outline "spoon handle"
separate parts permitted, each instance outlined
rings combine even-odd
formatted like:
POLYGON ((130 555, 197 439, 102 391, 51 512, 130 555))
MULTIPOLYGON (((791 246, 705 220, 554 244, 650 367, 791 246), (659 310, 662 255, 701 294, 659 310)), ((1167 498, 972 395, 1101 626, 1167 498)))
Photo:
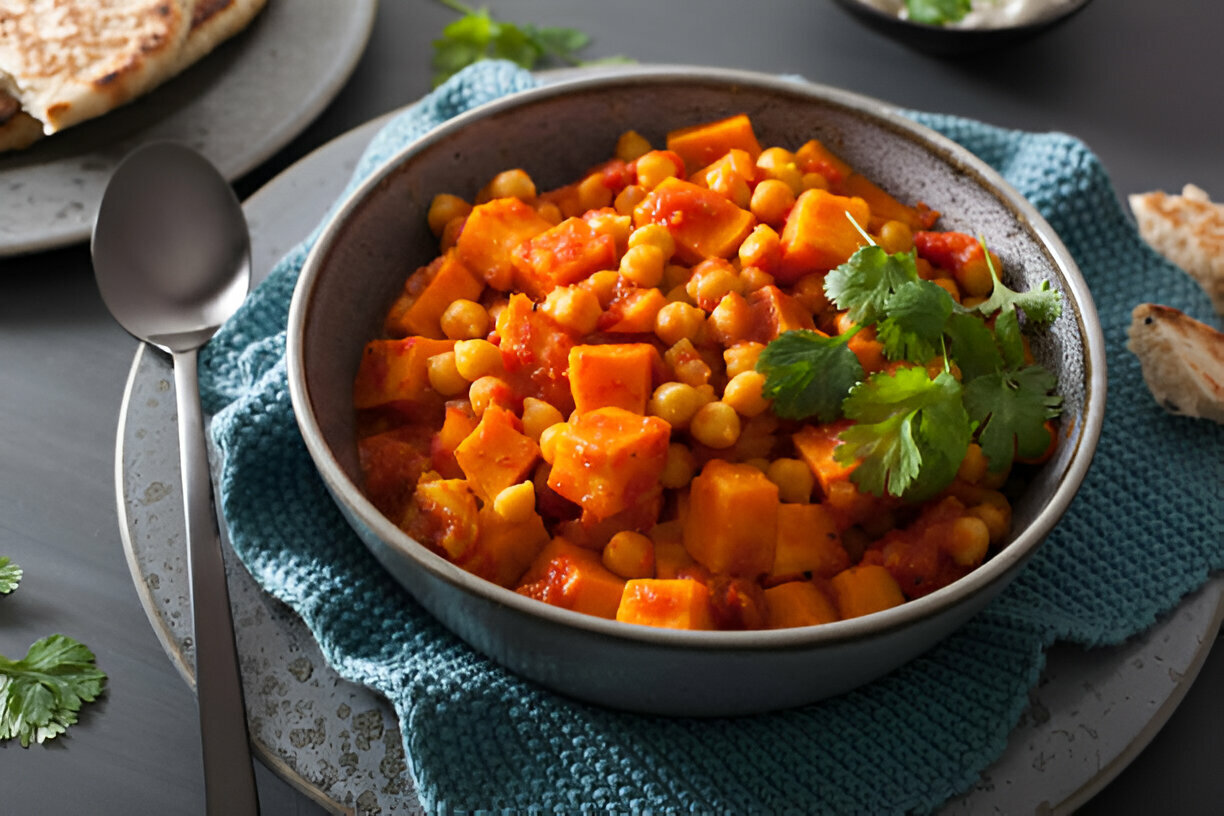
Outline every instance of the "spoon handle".
POLYGON ((179 436, 196 659, 196 685, 201 731, 207 813, 211 816, 244 816, 258 814, 258 800, 250 752, 241 680, 220 539, 211 500, 211 484, 198 386, 196 350, 173 352, 179 436))

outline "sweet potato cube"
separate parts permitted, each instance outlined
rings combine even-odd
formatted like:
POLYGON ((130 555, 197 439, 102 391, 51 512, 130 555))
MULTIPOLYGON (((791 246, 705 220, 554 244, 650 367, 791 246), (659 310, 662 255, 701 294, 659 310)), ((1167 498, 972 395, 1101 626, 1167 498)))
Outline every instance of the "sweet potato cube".
POLYGON ((458 561, 467 556, 475 545, 479 531, 477 500, 467 482, 461 479, 440 479, 419 482, 399 526, 418 541, 440 552, 451 561, 458 561))
POLYGON ((439 339, 445 338, 440 326, 441 315, 452 302, 458 299, 478 300, 485 287, 484 282, 463 264, 453 249, 436 258, 430 265, 420 269, 408 278, 403 292, 389 312, 385 323, 386 333, 398 337, 414 334, 439 339))
POLYGON ((575 283, 602 269, 615 268, 617 263, 616 242, 611 235, 597 233, 584 219, 572 217, 518 245, 512 255, 515 269, 515 284, 534 299, 540 300, 557 286, 575 283))
POLYGON ((747 298, 752 317, 749 325, 753 326, 753 333, 749 339, 763 343, 769 343, 786 331, 797 330, 811 330, 815 328, 812 313, 801 305, 796 299, 780 290, 777 286, 767 285, 750 293, 747 298))
POLYGON ((830 486, 836 482, 848 481, 856 464, 842 464, 835 459, 834 452, 840 443, 838 436, 853 423, 849 420, 839 420, 831 423, 816 425, 807 425, 792 435, 792 440, 800 456, 812 471, 823 493, 827 497, 830 492, 830 486))
POLYGON ((824 578, 829 578, 852 565, 842 542, 833 514, 821 504, 799 504, 783 503, 778 508, 777 541, 772 575, 779 576, 808 573, 824 578))
POLYGON ((683 263, 694 264, 707 257, 731 258, 754 225, 755 219, 751 213, 742 209, 719 193, 677 178, 668 178, 655 187, 634 210, 634 225, 638 227, 653 223, 661 224, 668 228, 676 245, 676 257, 683 263))
POLYGON ((853 172, 852 167, 830 151, 820 141, 812 139, 808 141, 797 150, 795 154, 798 163, 804 172, 815 172, 820 174, 833 185, 838 185, 853 172))
POLYGON ((396 340, 373 340, 366 344, 354 383, 353 406, 359 410, 401 401, 419 402, 437 397, 428 384, 428 360, 431 356, 452 350, 454 341, 413 336, 396 340))
POLYGON ((595 520, 603 519, 638 503, 649 495, 660 491, 659 478, 665 464, 670 436, 670 425, 658 417, 638 415, 617 407, 603 407, 580 414, 556 439, 548 486, 562 496, 579 505, 595 520))
POLYGON ((459 466, 454 454, 456 449, 476 428, 478 421, 469 406, 465 404, 446 404, 443 425, 433 436, 430 445, 430 455, 433 469, 445 478, 462 478, 464 474, 459 466))
POLYGON ((363 491, 373 504, 390 519, 400 519, 413 494, 420 476, 431 467, 427 440, 428 429, 413 425, 396 428, 363 438, 358 441, 358 453, 363 479, 363 491))
POLYGON ((549 535, 541 517, 534 512, 524 521, 509 521, 495 511, 491 503, 486 503, 478 513, 479 532, 474 547, 456 564, 470 572, 507 588, 514 588, 549 540, 549 535))
POLYGON ((877 565, 861 565, 846 569, 834 576, 830 582, 835 602, 841 617, 845 619, 856 617, 887 609, 904 603, 904 597, 898 583, 885 567, 877 565))
POLYGON ((483 278, 485 282, 497 290, 506 291, 512 287, 514 280, 514 251, 522 243, 549 229, 552 225, 531 206, 515 198, 500 198, 476 206, 468 216, 456 246, 458 257, 469 270, 483 278))
POLYGON ((626 582, 615 618, 621 622, 666 628, 696 630, 710 630, 715 628, 709 591, 705 584, 692 579, 634 579, 626 582))
POLYGON ((566 416, 573 408, 567 371, 569 350, 575 345, 575 336, 559 324, 525 295, 517 293, 511 295, 506 306, 498 316, 496 328, 508 381, 520 397, 533 397, 552 403, 566 416))
POLYGON ((513 413, 496 405, 490 405, 485 411, 479 424, 455 449, 455 458, 475 492, 486 502, 490 502, 505 488, 523 481, 531 471, 540 456, 539 445, 521 431, 521 424, 513 413))
POLYGON ((781 236, 782 255, 776 278, 779 283, 791 284, 807 274, 831 270, 847 260, 865 241, 847 214, 866 230, 871 213, 867 204, 862 198, 838 196, 821 189, 809 189, 801 194, 787 217, 781 236))
POLYGON ((901 221, 916 230, 922 227, 924 222, 919 211, 902 203, 865 176, 857 173, 852 173, 844 179, 838 190, 844 195, 861 198, 868 204, 871 216, 868 222, 861 225, 873 231, 878 231, 883 224, 889 221, 901 221))
POLYGON ((571 348, 569 356, 569 380, 576 410, 582 413, 602 407, 615 406, 640 415, 645 415, 647 402, 652 393, 653 373, 660 357, 654 346, 646 343, 582 345, 571 348))
POLYGON ((721 120, 687 127, 669 132, 666 138, 667 149, 679 155, 687 168, 701 168, 711 163, 733 149, 742 150, 754 161, 761 152, 761 147, 754 133, 750 119, 746 114, 738 114, 721 120))
POLYGON ((598 553, 578 546, 559 536, 549 541, 538 554, 522 578, 515 592, 552 605, 583 613, 610 619, 615 618, 622 597, 625 581, 603 566, 598 553))
POLYGON ((690 502, 684 529, 684 545, 695 560, 713 572, 738 577, 750 578, 769 573, 773 567, 777 534, 779 497, 777 486, 756 467, 713 459, 708 462, 690 485, 690 502))
POLYGON ((698 170, 690 175, 689 181, 707 187, 721 176, 728 174, 739 178, 746 182, 752 182, 756 175, 755 157, 743 149, 731 149, 724 155, 698 170))
POLYGON ((676 520, 656 524, 649 532, 649 536, 654 544, 655 552, 655 577, 660 578, 675 578, 694 567, 696 563, 688 553, 683 544, 683 522, 676 520))
POLYGON ((598 324, 599 330, 611 333, 653 333, 656 318, 659 312, 667 303, 666 296, 658 288, 628 288, 617 294, 599 319, 598 324))
POLYGON ((768 627, 774 629, 823 624, 839 620, 837 611, 830 599, 814 583, 807 581, 791 581, 764 590, 768 627))

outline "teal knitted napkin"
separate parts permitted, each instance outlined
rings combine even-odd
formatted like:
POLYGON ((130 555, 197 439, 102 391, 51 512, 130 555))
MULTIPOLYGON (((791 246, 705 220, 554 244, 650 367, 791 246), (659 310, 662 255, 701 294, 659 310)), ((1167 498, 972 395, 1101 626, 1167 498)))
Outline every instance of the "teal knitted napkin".
MULTIPOLYGON (((285 382, 284 330, 290 293, 313 235, 286 257, 204 352, 200 374, 213 436, 223 456, 220 495, 235 550, 260 585, 300 614, 339 674, 384 693, 400 718, 408 764, 427 812, 881 813, 927 812, 965 789, 1000 755, 1044 664, 1045 649, 1058 639, 1088 645, 1116 643, 1145 628, 1224 564, 1224 426, 1167 415, 1147 393, 1136 359, 1124 348, 1130 309, 1140 301, 1155 300, 1210 320, 1208 300, 1188 277, 1150 252, 1135 233, 1098 159, 1081 143, 1066 135, 1008 131, 949 116, 913 113, 914 119, 951 137, 988 162, 1035 205, 1059 233, 1087 278, 1099 310, 1108 347, 1108 410, 1094 465, 1069 512, 1016 581, 980 615, 935 649, 879 681, 840 697, 793 711, 731 720, 670 719, 617 713, 558 697, 503 670, 446 632, 388 576, 342 520, 317 476, 297 430, 285 382)), ((507 63, 489 62, 466 70, 390 123, 371 143, 355 172, 354 184, 399 147, 465 109, 535 84, 531 76, 507 63)))

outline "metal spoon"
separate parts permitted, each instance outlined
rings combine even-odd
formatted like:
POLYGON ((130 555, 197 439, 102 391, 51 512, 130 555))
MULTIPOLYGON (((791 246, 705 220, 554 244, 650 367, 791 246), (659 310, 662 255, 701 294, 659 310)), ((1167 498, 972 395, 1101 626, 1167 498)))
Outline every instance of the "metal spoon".
POLYGON ((197 378, 197 351, 244 300, 249 288, 250 270, 249 232, 239 203, 228 183, 206 159, 185 146, 163 141, 136 149, 121 162, 105 189, 92 236, 92 255, 96 279, 104 302, 120 324, 134 336, 169 351, 173 358, 196 659, 196 684, 202 739, 207 814, 238 816, 259 813, 229 600, 216 520, 211 505, 211 488, 197 378))

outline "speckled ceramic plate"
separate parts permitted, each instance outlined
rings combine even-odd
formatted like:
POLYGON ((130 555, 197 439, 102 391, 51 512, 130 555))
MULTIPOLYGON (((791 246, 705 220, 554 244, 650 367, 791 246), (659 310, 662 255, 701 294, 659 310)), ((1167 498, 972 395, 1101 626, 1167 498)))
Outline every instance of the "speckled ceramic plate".
POLYGON ((166 138, 187 143, 205 155, 232 181, 254 168, 303 130, 344 85, 365 47, 376 10, 377 0, 271 0, 252 25, 179 76, 127 106, 43 140, 26 150, 0 154, 0 257, 47 249, 87 240, 105 184, 118 161, 138 144, 166 138))
MULTIPOLYGON (((1142 636, 1115 648, 1088 650, 1063 645, 1053 648, 1024 718, 1012 734, 1004 754, 969 792, 944 806, 944 816, 985 813, 1071 814, 1112 779, 1143 749, 1171 715, 1202 666, 1224 618, 1224 578, 1216 578, 1142 636)), ((341 679, 323 660, 306 626, 291 612, 261 591, 227 547, 228 571, 251 730, 259 756, 273 770, 315 800, 340 813, 420 813, 404 763, 398 724, 389 703, 369 690, 341 679)), ((192 682, 193 655, 178 473, 172 370, 164 356, 142 349, 134 360, 121 414, 116 465, 118 504, 125 547, 136 586, 157 636, 188 682, 192 682)), ((361 150, 385 119, 372 122, 329 144, 285 172, 247 202, 246 211, 252 229, 254 266, 259 276, 311 230, 349 178, 361 150)))

